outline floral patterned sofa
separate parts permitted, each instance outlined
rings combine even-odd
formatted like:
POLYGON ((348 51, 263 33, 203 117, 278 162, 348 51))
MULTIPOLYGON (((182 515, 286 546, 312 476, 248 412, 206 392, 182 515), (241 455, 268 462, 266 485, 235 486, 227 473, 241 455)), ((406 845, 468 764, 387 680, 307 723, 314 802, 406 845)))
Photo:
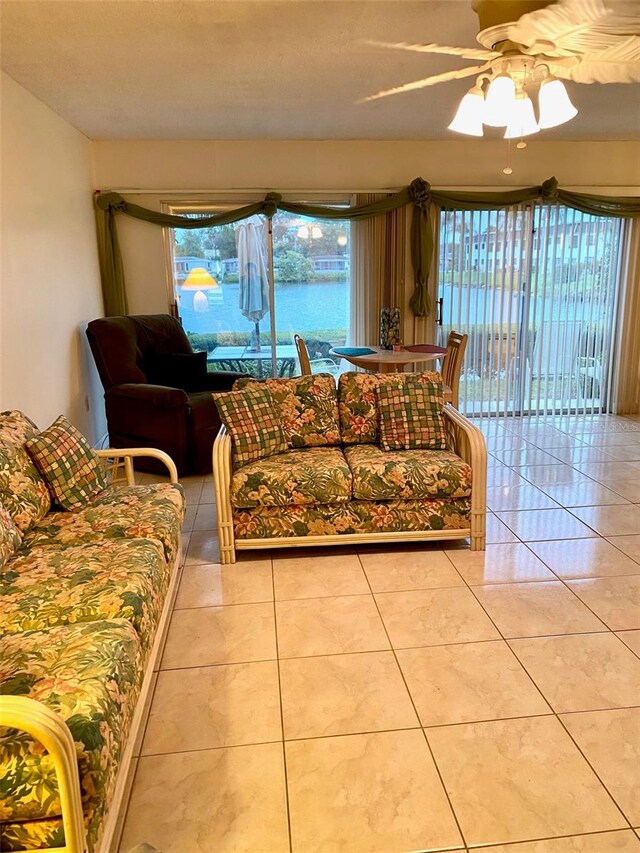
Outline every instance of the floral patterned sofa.
POLYGON ((0 723, 0 850, 56 849, 73 852, 107 850, 116 829, 117 813, 153 674, 160 653, 179 561, 184 498, 172 460, 160 451, 147 449, 98 451, 111 471, 110 484, 79 511, 58 511, 53 507, 47 486, 25 450, 24 443, 40 434, 35 424, 18 411, 0 413, 0 723), (166 464, 172 482, 145 486, 133 486, 133 457, 149 453, 166 464))
MULTIPOLYGON (((226 427, 222 427, 213 448, 213 470, 217 504, 221 563, 234 563, 236 549, 317 545, 365 542, 470 538, 472 550, 485 549, 486 471, 486 446, 481 432, 449 404, 440 403, 446 434, 446 449, 382 450, 379 439, 378 385, 391 375, 351 372, 340 375, 337 390, 334 377, 322 374, 266 381, 283 427, 287 450, 241 465, 233 463, 238 454, 226 427)), ((393 374, 398 381, 440 382, 439 374, 393 374)), ((242 390, 257 381, 244 379, 236 381, 233 390, 242 390)))

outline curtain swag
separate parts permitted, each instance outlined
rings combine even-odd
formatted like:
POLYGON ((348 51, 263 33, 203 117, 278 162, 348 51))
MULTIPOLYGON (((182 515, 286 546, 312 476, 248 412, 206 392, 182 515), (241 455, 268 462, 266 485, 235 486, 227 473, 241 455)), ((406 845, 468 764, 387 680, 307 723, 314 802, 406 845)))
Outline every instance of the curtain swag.
POLYGON ((411 255, 416 285, 409 304, 416 316, 423 317, 429 315, 428 275, 434 248, 434 237, 430 214, 431 204, 442 208, 466 210, 480 210, 500 208, 535 200, 558 202, 568 207, 593 215, 628 217, 640 217, 640 197, 618 197, 576 193, 559 188, 556 178, 552 177, 539 186, 500 192, 437 191, 423 178, 417 178, 396 193, 378 201, 348 208, 338 208, 322 205, 286 202, 278 193, 270 192, 260 201, 232 210, 197 219, 154 211, 129 202, 116 192, 97 192, 94 197, 97 222, 98 245, 106 316, 128 314, 123 266, 116 229, 116 216, 121 213, 159 226, 188 229, 197 229, 230 224, 257 214, 273 217, 278 210, 328 220, 359 220, 384 214, 409 204, 414 205, 411 229, 411 255))

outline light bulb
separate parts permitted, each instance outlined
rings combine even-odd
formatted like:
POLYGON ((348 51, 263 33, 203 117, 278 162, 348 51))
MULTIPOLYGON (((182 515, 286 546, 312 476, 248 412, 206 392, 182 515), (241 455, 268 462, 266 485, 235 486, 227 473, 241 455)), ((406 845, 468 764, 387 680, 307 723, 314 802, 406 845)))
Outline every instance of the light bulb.
POLYGON ((474 136, 482 136, 483 132, 482 121, 485 104, 484 97, 482 90, 479 86, 475 86, 463 97, 454 118, 448 127, 452 131, 474 136))
POLYGON ((343 247, 347 245, 348 239, 346 235, 339 235, 337 239, 337 244, 342 247, 343 247))
POLYGON ((539 123, 540 128, 550 128, 569 121, 577 115, 578 111, 572 103, 562 81, 551 78, 542 83, 539 94, 539 112, 540 116, 539 123))
POLYGON ((540 129, 536 121, 532 102, 528 95, 520 91, 517 95, 510 119, 507 126, 505 134, 505 138, 515 138, 530 135, 539 131, 540 129))
POLYGON ((195 312, 200 313, 206 313, 209 309, 209 305, 208 300, 206 295, 203 291, 199 290, 194 294, 193 307, 195 312))
POLYGON ((503 127, 508 124, 515 104, 515 85, 513 80, 507 73, 502 73, 493 79, 488 90, 484 108, 483 121, 487 126, 503 127))

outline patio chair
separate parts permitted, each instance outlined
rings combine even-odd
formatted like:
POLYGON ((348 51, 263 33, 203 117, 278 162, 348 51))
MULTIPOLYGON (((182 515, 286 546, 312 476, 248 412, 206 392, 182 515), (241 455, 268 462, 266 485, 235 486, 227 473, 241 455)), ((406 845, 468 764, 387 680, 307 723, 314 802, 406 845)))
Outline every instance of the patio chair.
POLYGON ((297 351, 302 375, 307 375, 319 373, 329 373, 336 376, 340 371, 339 365, 327 355, 331 345, 327 342, 309 340, 307 344, 298 334, 294 334, 294 340, 297 351))
POLYGON ((443 359, 441 371, 444 385, 450 389, 451 393, 451 403, 457 410, 459 403, 459 384, 463 361, 468 339, 468 335, 451 331, 448 337, 447 344, 447 351, 443 359))

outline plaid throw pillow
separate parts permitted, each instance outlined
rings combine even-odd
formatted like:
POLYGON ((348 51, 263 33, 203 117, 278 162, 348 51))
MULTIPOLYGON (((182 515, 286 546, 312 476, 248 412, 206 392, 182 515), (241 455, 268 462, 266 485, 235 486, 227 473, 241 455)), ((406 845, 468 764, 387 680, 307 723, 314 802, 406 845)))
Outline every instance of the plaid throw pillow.
POLYGON ((234 466, 239 467, 260 459, 283 452, 288 449, 281 423, 271 392, 262 384, 252 384, 241 390, 212 394, 213 398, 217 406, 220 417, 232 440, 234 466))
POLYGON ((442 413, 443 403, 443 387, 441 381, 422 381, 384 380, 379 382, 377 390, 379 417, 380 444, 383 450, 414 449, 447 449, 447 440, 442 413))
POLYGON ((60 416, 50 427, 25 443, 25 447, 45 481, 55 503, 66 510, 79 510, 107 486, 105 474, 99 458, 85 438, 64 416, 60 416))
MULTIPOLYGON (((296 448, 339 445, 340 441, 336 386, 334 377, 329 374, 315 374, 289 378, 267 378, 263 383, 271 393, 283 430, 289 448, 296 448)), ((249 386, 259 384, 259 380, 247 376, 234 381, 233 390, 241 390, 249 386)))

